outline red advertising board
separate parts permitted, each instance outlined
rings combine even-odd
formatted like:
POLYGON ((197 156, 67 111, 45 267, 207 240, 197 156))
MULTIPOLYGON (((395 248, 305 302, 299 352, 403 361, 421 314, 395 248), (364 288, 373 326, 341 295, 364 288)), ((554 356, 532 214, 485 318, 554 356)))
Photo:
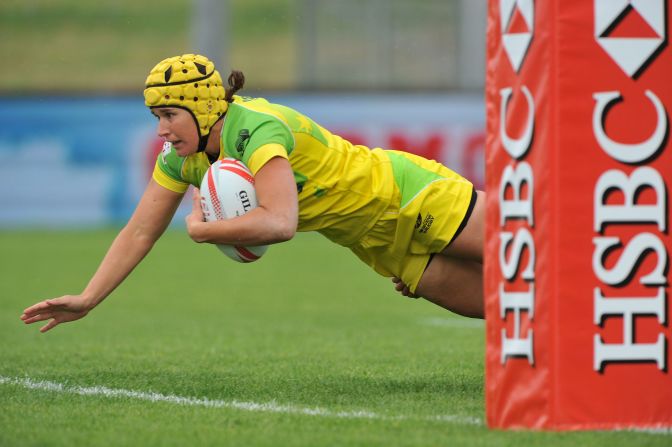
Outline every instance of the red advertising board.
POLYGON ((669 185, 672 181, 672 152, 668 114, 672 109, 672 50, 668 47, 670 15, 668 0, 490 0, 488 12, 486 178, 488 205, 485 281, 487 329, 486 378, 486 404, 488 425, 499 428, 581 429, 672 426, 672 376, 670 372, 669 257, 672 246, 669 230, 669 185))

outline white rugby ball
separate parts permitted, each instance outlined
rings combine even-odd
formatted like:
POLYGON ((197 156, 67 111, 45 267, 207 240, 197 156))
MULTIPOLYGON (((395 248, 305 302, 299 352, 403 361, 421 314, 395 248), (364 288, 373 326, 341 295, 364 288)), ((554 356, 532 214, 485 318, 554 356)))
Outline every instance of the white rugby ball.
MULTIPOLYGON (((201 205, 206 221, 224 220, 240 216, 257 207, 256 191, 254 185, 254 177, 245 164, 233 158, 224 158, 213 163, 206 173, 202 181, 200 190, 201 198, 201 205)), ((256 261, 266 252, 268 246, 237 246, 217 244, 218 248, 226 255, 233 260, 244 263, 256 261)))

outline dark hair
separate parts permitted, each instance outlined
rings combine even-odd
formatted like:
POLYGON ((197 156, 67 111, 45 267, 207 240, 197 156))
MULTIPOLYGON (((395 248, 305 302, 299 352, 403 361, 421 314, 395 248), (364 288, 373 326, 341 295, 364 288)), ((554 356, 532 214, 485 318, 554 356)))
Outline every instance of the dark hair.
POLYGON ((230 103, 233 101, 233 95, 239 90, 243 88, 245 81, 245 77, 243 72, 236 70, 232 70, 228 78, 228 84, 230 88, 226 89, 225 100, 230 103))

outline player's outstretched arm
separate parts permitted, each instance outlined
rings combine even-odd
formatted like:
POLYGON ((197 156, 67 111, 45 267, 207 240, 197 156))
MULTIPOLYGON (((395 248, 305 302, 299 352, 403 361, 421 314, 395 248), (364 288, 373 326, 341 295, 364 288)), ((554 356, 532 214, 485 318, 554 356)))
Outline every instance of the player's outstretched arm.
POLYGON ((183 195, 166 189, 151 180, 130 220, 117 236, 107 252, 99 267, 82 293, 78 295, 68 295, 57 298, 45 300, 25 309, 20 318, 27 324, 48 320, 52 320, 40 329, 45 332, 62 323, 80 319, 107 297, 130 273, 150 250, 169 224, 180 202, 183 195))

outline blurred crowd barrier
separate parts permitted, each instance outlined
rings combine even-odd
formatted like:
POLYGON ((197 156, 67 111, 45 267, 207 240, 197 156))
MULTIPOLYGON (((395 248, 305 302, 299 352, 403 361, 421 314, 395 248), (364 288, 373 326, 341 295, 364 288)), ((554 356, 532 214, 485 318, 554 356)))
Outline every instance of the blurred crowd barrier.
POLYGON ((267 3, 262 0, 194 0, 191 30, 195 49, 214 58, 219 66, 243 69, 259 85, 265 88, 304 90, 328 89, 333 90, 396 90, 481 89, 484 84, 485 62, 485 12, 487 2, 468 0, 284 0, 267 3))
MULTIPOLYGON (((122 223, 130 216, 150 176, 156 156, 162 143, 155 135, 155 120, 144 106, 141 97, 108 97, 0 98, 0 208, 0 227, 90 227, 122 223)), ((357 144, 388 149, 406 150, 444 163, 472 180, 479 189, 484 185, 484 108, 482 95, 457 94, 413 95, 341 94, 307 94, 261 95, 305 113, 323 126, 357 144)), ((174 221, 180 224, 190 204, 186 200, 174 221)))
POLYGON ((23 93, 48 92, 88 94, 138 92, 150 68, 161 59, 178 54, 200 52, 214 60, 224 76, 233 68, 244 71, 251 86, 268 91, 416 91, 481 90, 484 84, 485 60, 485 1, 461 0, 182 0, 100 0, 93 2, 78 0, 2 0, 0 4, 0 56, 11 62, 11 68, 0 71, 0 95, 11 96, 23 93))
MULTIPOLYGON (((161 143, 155 135, 155 121, 144 106, 140 95, 147 72, 159 60, 176 54, 200 52, 214 60, 225 78, 232 67, 246 73, 244 95, 262 96, 300 110, 325 127, 357 144, 410 151, 442 162, 471 179, 480 189, 484 182, 484 125, 483 94, 486 3, 463 0, 153 0, 140 2, 132 0, 7 0, 0 2, 0 54, 13 68, 0 72, 0 227, 87 227, 121 223, 129 217, 148 180, 161 143)), ((188 202, 179 210, 178 217, 188 211, 188 202)))

